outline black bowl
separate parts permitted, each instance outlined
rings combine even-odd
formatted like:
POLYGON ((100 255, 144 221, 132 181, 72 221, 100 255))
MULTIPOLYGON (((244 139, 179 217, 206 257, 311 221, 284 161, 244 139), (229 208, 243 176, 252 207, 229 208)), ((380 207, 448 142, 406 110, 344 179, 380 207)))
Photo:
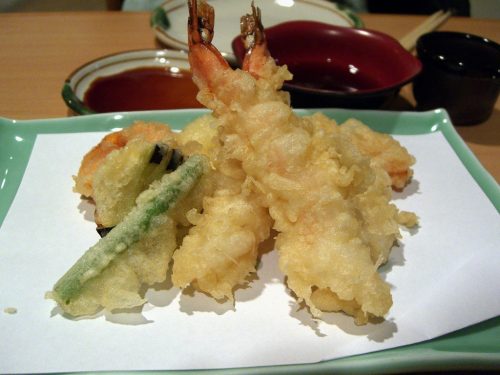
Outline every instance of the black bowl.
POLYGON ((449 113, 453 123, 457 125, 472 125, 486 121, 491 115, 500 90, 500 45, 492 41, 482 37, 470 34, 455 32, 432 32, 421 36, 417 42, 417 53, 423 64, 422 73, 414 80, 413 91, 418 105, 418 109, 425 110, 436 108, 445 108, 449 113))

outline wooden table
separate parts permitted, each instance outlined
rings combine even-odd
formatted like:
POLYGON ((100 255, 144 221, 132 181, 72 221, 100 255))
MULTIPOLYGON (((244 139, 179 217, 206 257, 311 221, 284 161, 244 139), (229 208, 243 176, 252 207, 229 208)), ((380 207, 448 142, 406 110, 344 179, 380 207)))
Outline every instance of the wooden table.
MULTIPOLYGON (((155 39, 154 34, 149 27, 149 13, 107 12, 70 12, 66 13, 14 13, 0 14, 0 116, 15 119, 35 119, 67 116, 68 112, 60 94, 63 81, 77 67, 91 60, 107 54, 134 49, 162 47, 155 39)), ((460 134, 481 162, 497 181, 500 182, 500 100, 497 100, 494 112, 490 119, 484 123, 470 127, 456 127, 460 134)), ((397 38, 402 37, 426 17, 420 16, 404 16, 364 14, 361 16, 367 28, 383 31, 397 38)), ((489 38, 497 42, 500 42, 500 21, 453 17, 440 30, 447 30, 469 32, 489 38)), ((401 93, 410 105, 414 103, 410 86, 405 86, 401 93)))

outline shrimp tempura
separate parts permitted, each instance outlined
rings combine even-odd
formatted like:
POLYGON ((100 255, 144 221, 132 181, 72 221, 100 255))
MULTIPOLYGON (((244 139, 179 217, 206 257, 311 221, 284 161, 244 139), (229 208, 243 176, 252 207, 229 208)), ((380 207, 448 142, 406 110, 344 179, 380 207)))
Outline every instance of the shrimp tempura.
MULTIPOLYGON (((334 123, 321 116, 299 118, 288 105, 287 95, 279 90, 284 80, 291 78, 286 68, 276 66, 272 58, 262 55, 263 48, 254 48, 245 58, 252 60, 245 66, 251 66, 251 72, 231 70, 208 40, 201 38, 190 38, 190 60, 196 82, 200 89, 198 99, 213 111, 221 130, 222 148, 228 148, 226 156, 240 164, 243 171, 253 181, 254 193, 261 196, 260 200, 275 221, 274 228, 279 232, 276 243, 280 256, 280 267, 287 277, 288 285, 300 301, 305 301, 315 316, 322 311, 343 311, 354 316, 358 324, 366 323, 370 316, 385 316, 392 303, 389 286, 377 273, 377 267, 386 260, 391 247, 399 234, 397 208, 390 203, 391 183, 387 173, 359 151, 334 123)), ((202 24, 209 22, 201 12, 193 14, 203 20, 202 24)), ((190 2, 192 13, 196 8, 196 0, 190 2)), ((254 20, 253 25, 261 25, 260 20, 254 20)), ((199 7, 210 7, 203 1, 199 7)), ((258 17, 259 13, 254 10, 253 15, 258 17)), ((253 38, 265 42, 265 38, 253 38)))
POLYGON ((227 141, 224 150, 220 149, 217 129, 213 126, 214 119, 209 116, 204 116, 188 126, 177 138, 184 153, 199 152, 206 154, 216 168, 214 179, 217 185, 214 192, 203 199, 202 213, 191 211, 186 217, 193 226, 183 240, 182 245, 174 254, 172 280, 174 285, 183 288, 189 285, 219 300, 233 300, 234 289, 246 282, 249 275, 254 272, 258 256, 258 245, 269 237, 272 222, 266 209, 259 204, 258 195, 252 193, 250 186, 252 182, 248 179, 238 163, 234 163, 223 155, 230 148, 227 141))

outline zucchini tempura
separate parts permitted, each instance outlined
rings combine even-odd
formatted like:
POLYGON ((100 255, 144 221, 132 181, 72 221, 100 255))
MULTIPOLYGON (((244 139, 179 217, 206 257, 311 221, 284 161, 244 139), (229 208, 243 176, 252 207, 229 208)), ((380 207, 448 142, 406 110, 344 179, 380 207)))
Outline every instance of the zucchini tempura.
POLYGON ((66 313, 76 316, 93 314, 102 308, 109 310, 120 308, 128 308, 141 305, 145 302, 140 296, 141 287, 166 280, 167 270, 171 256, 177 246, 176 239, 176 225, 169 215, 173 209, 194 187, 208 168, 206 157, 194 154, 175 171, 154 182, 147 190, 141 193, 137 199, 137 204, 116 227, 86 252, 60 279, 47 296, 55 300, 66 313))
POLYGON ((77 175, 74 177, 75 181, 74 191, 79 193, 86 197, 92 197, 93 189, 93 183, 94 175, 109 154, 113 151, 123 148, 130 140, 137 139, 142 139, 152 144, 171 139, 174 134, 166 124, 152 123, 147 123, 138 121, 131 126, 125 129, 108 134, 101 140, 99 144, 92 148, 84 157, 77 175))
POLYGON ((75 179, 74 191, 92 199, 95 204, 95 220, 98 225, 105 228, 110 228, 119 223, 132 208, 138 195, 148 187, 150 183, 163 176, 175 146, 174 133, 165 124, 137 122, 130 127, 123 130, 111 133, 104 137, 102 141, 84 156, 78 173, 75 179), (163 154, 156 160, 151 160, 157 147, 162 147, 163 154))

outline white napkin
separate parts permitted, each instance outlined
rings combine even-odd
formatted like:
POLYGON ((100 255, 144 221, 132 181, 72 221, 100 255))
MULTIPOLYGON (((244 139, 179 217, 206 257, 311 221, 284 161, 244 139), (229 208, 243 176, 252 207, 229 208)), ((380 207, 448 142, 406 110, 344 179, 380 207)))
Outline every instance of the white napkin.
POLYGON ((440 132, 425 135, 396 137, 417 159, 414 182, 403 192, 394 196, 395 202, 401 209, 415 211, 421 219, 418 230, 404 231, 401 245, 393 249, 389 262, 381 271, 392 287, 394 304, 385 322, 357 327, 351 318, 342 314, 325 314, 323 321, 314 321, 305 309, 300 310, 283 283, 283 277, 277 265, 277 252, 271 252, 264 256, 257 278, 248 288, 236 291, 236 305, 218 303, 201 294, 187 295, 174 288, 148 291, 149 303, 134 313, 105 315, 92 319, 70 320, 60 315, 53 301, 44 299, 44 295, 71 265, 98 239, 92 219, 92 208, 72 191, 73 182, 71 176, 77 172, 83 154, 102 137, 102 133, 40 135, 37 139, 21 185, 0 231, 0 373, 223 368, 306 363, 381 350, 427 340, 499 315, 500 218, 496 210, 463 166, 440 132), (17 313, 9 315, 7 307, 16 307, 17 313))

